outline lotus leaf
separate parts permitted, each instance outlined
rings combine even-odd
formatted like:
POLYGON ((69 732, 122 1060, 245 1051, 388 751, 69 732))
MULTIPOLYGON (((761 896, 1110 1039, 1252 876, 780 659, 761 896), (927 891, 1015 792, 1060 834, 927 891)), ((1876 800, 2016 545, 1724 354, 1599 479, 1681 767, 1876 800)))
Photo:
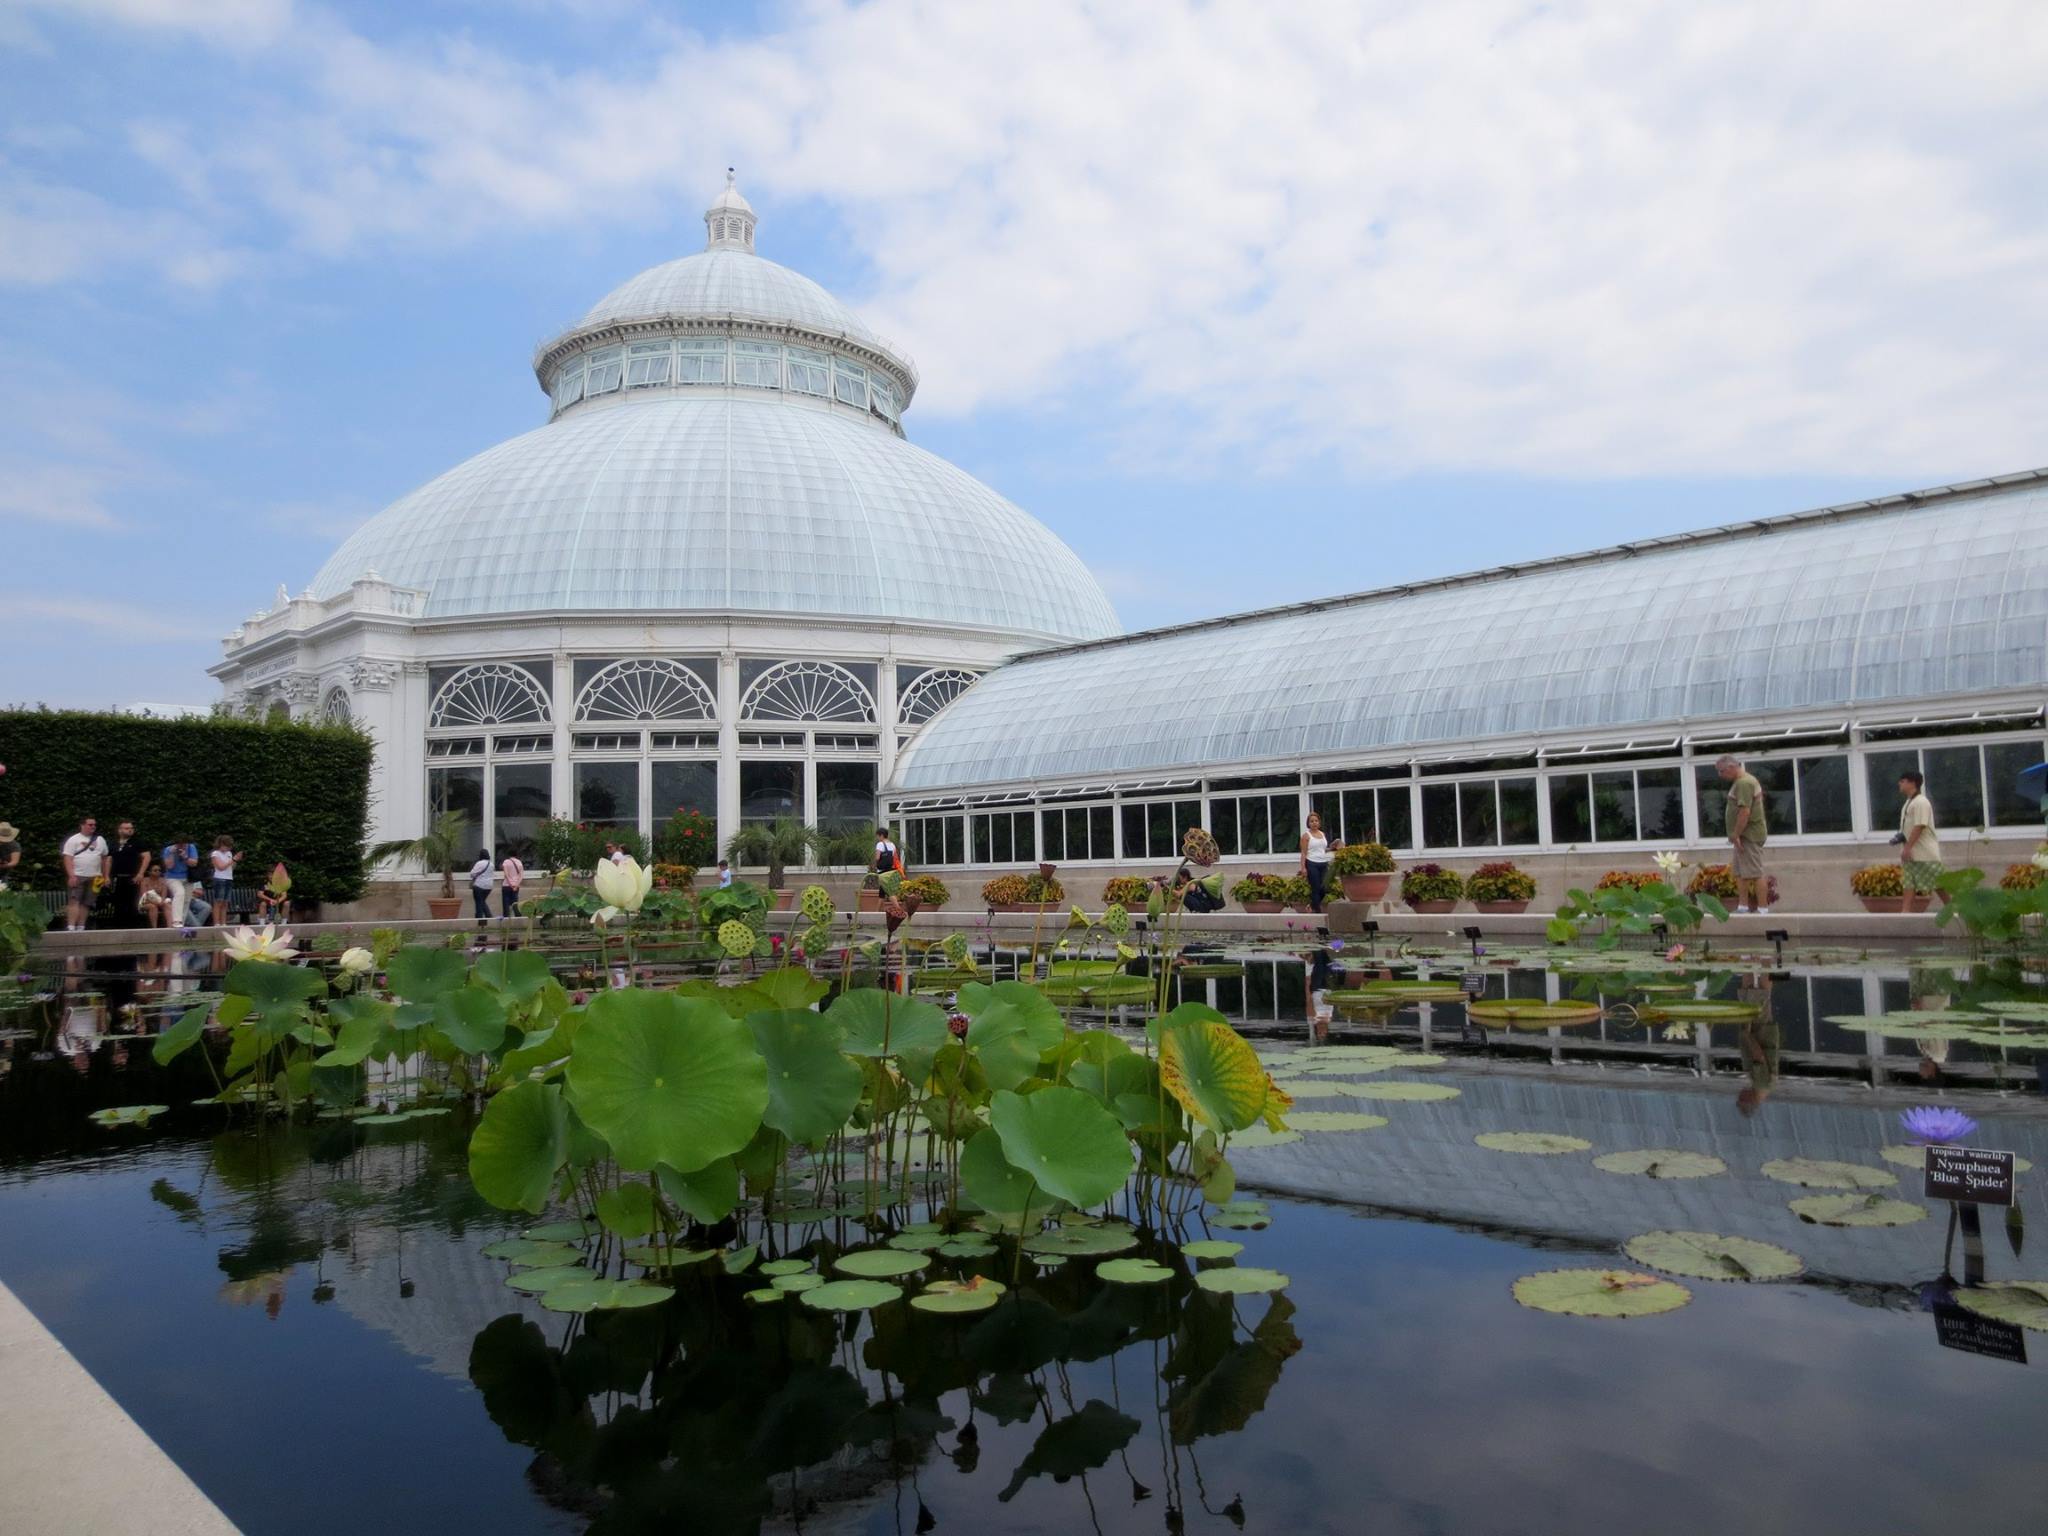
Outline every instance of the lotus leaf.
POLYGON ((809 1272, 810 1268, 808 1261, 790 1258, 765 1261, 760 1265, 760 1273, 772 1278, 809 1272))
POLYGON ((1421 1102, 1446 1100, 1460 1097, 1461 1090, 1453 1086, 1431 1083, 1396 1081, 1396 1082, 1353 1084, 1349 1091, 1353 1097, 1372 1100, 1421 1102))
POLYGON ((483 1256, 527 1267, 540 1267, 570 1264, 580 1260, 579 1249, 565 1243, 514 1238, 496 1241, 482 1249, 483 1256))
POLYGON ((1129 1229, 1115 1226, 1083 1227, 1062 1226, 1028 1237, 1023 1244, 1024 1251, 1035 1256, 1081 1257, 1110 1255, 1127 1251, 1137 1245, 1137 1237, 1129 1229))
MULTIPOLYGON (((1304 1132, 1352 1132, 1379 1129, 1390 1124, 1386 1117, 1358 1111, 1312 1111, 1291 1112, 1287 1122, 1290 1130, 1304 1132)), ((1233 1138, 1233 1145, 1241 1145, 1241 1139, 1233 1138)))
POLYGON ((1156 1284, 1173 1279, 1175 1271, 1149 1258, 1124 1258, 1108 1260, 1097 1266, 1095 1273, 1099 1279, 1115 1284, 1134 1285, 1156 1284))
POLYGON ((1181 1252, 1189 1258, 1199 1261, 1218 1261, 1231 1259, 1244 1250, 1244 1244, 1232 1241, 1217 1239, 1190 1240, 1181 1245, 1181 1252))
POLYGON ((845 1312, 864 1311, 898 1300, 903 1293, 900 1287, 883 1281, 870 1279, 855 1279, 827 1282, 803 1291, 800 1296, 805 1305, 823 1311, 845 1312))
POLYGON ((684 1174, 743 1149, 754 1136, 768 1101, 766 1067, 746 1026, 709 1003, 638 989, 607 991, 589 1005, 566 1073, 577 1114, 607 1142, 621 1170, 645 1173, 661 1163, 684 1174))
MULTIPOLYGON (((1005 1154, 1001 1137, 992 1129, 984 1129, 968 1139, 961 1152, 959 1167, 962 1188, 965 1195, 984 1211, 1000 1216, 1014 1216, 1025 1211, 1035 1200, 1035 1184, 1031 1178, 1011 1164, 1005 1154)), ((1038 1197, 1049 1208, 1052 1202, 1050 1196, 1038 1197)))
POLYGON ((746 989, 767 999, 770 1007, 780 1010, 808 1010, 830 991, 829 984, 817 979, 801 966, 783 966, 763 973, 753 978, 746 989))
POLYGON ((1348 1095, 1351 1084, 1291 1079, 1274 1081, 1272 1085, 1293 1100, 1342 1097, 1348 1095))
POLYGON ((1691 1292, 1677 1283, 1647 1274, 1612 1269, 1578 1268, 1541 1272, 1518 1279, 1512 1289, 1516 1301, 1527 1308, 1573 1316, 1617 1318, 1651 1315, 1677 1309, 1691 1301, 1691 1292))
POLYGON ((823 1276, 809 1272, 778 1275, 771 1280, 771 1286, 779 1292, 798 1293, 815 1288, 825 1283, 823 1276))
POLYGON ((722 1220, 738 1206, 740 1197, 738 1168, 732 1157, 721 1157, 701 1168, 683 1174, 663 1165, 657 1168, 656 1175, 663 1195, 694 1220, 707 1225, 722 1220))
POLYGON ((159 1065, 164 1065, 179 1055, 198 1039, 212 1012, 213 1002, 209 999, 186 1008, 175 1025, 162 1032, 152 1046, 152 1059, 159 1065))
POLYGON ((998 1281, 977 1276, 964 1281, 934 1281, 922 1293, 911 1298, 910 1305, 917 1310, 946 1314, 959 1314, 979 1312, 991 1309, 1005 1292, 1006 1287, 998 1281))
POLYGON ((1646 1233, 1628 1240, 1623 1249, 1631 1259, 1655 1269, 1695 1278, 1726 1281, 1759 1281, 1792 1278, 1804 1272, 1804 1263, 1796 1254, 1775 1245, 1754 1240, 1702 1232, 1666 1230, 1646 1233))
POLYGON ((1994 1282, 1957 1289, 1953 1298, 1961 1306, 1979 1315, 2035 1331, 2048 1331, 2048 1282, 2023 1280, 2007 1282, 1994 1282))
POLYGON ((461 953, 441 947, 406 946, 393 953, 386 965, 386 977, 392 993, 410 1002, 429 1003, 444 994, 461 989, 466 983, 468 968, 465 958, 461 953))
POLYGON ((477 958, 472 974, 476 980, 517 1000, 524 1001, 536 996, 552 977, 546 957, 529 950, 492 950, 477 958))
POLYGON ((315 1059, 313 1065, 317 1068, 357 1066, 370 1055, 389 1024, 394 1011, 389 1004, 366 997, 342 997, 332 1001, 328 1007, 329 1020, 338 1027, 333 1047, 315 1059))
POLYGON ((790 1293, 768 1287, 748 1291, 744 1293, 743 1300, 757 1305, 781 1302, 790 1293))
POLYGON ((434 1001, 433 1029, 464 1055, 475 1055, 494 1051, 504 1044, 507 1027, 507 1009, 503 995, 481 986, 466 986, 439 994, 434 1001))
POLYGON ((1194 1277, 1195 1284, 1204 1290, 1224 1294, 1255 1294, 1279 1291, 1290 1283, 1289 1277, 1276 1270, 1253 1267, 1230 1266, 1199 1270, 1194 1277))
POLYGON ((1686 1179, 1712 1176, 1727 1172, 1725 1161, 1714 1155, 1671 1149, 1650 1149, 1625 1151, 1605 1154, 1593 1160, 1594 1166, 1602 1171, 1619 1174, 1636 1174, 1665 1179, 1686 1179))
POLYGON ((1478 1133, 1473 1140, 1482 1147, 1501 1152, 1535 1155, 1559 1155, 1590 1150, 1592 1144, 1582 1138, 1551 1133, 1513 1132, 1478 1133))
MULTIPOLYGON (((1888 1161, 1901 1166, 1924 1170, 1926 1147, 1921 1144, 1906 1145, 1888 1145, 1880 1149, 1880 1156, 1888 1161)), ((2014 1174, 2027 1172, 2034 1166, 2029 1159, 2014 1154, 2014 1174)))
POLYGON ((468 1157, 471 1179, 478 1192, 494 1206, 538 1213, 545 1209, 553 1193, 556 1178, 568 1155, 568 1110, 559 1085, 525 1081, 499 1093, 490 1100, 469 1142, 468 1157))
POLYGON ((566 1264, 518 1271, 507 1277, 504 1283, 510 1288, 529 1294, 540 1294, 563 1282, 590 1277, 593 1272, 581 1265, 566 1264))
POLYGON ((1209 1225, 1228 1230, 1262 1230, 1270 1225, 1270 1217, 1264 1213, 1226 1211, 1209 1217, 1209 1225))
POLYGON ((918 1272, 926 1267, 928 1260, 921 1254, 884 1248, 852 1251, 841 1255, 834 1261, 833 1269, 841 1274, 869 1278, 883 1278, 898 1277, 918 1272))
POLYGON ((769 1099, 761 1120, 795 1142, 818 1143, 842 1129, 859 1102, 863 1084, 861 1068, 841 1052, 842 1030, 824 1016, 810 1011, 783 1010, 753 1014, 747 1021, 766 1067, 769 1099))
POLYGON ((673 1288, 644 1280, 614 1282, 614 1290, 600 1305, 600 1310, 630 1310, 656 1305, 671 1298, 674 1294, 673 1288))
POLYGON ((1262 1125, 1256 1125, 1234 1133, 1228 1139, 1228 1145, 1233 1151, 1245 1149, 1268 1148, 1284 1145, 1301 1140, 1300 1132, 1293 1130, 1273 1131, 1262 1125))
POLYGON ((843 1051, 856 1056, 876 1057, 906 1053, 935 1053, 950 1040, 946 1013, 926 1000, 900 997, 876 988, 859 988, 842 993, 827 1009, 824 1017, 844 1031, 843 1051))
POLYGON ((1803 1220, 1823 1225, 1851 1227, 1907 1225, 1925 1218, 1925 1207, 1873 1194, 1855 1193, 1800 1198, 1790 1202, 1790 1209, 1803 1220))
POLYGON ((1225 1022, 1197 1018, 1165 1028, 1160 1037, 1159 1070, 1164 1090, 1193 1118, 1217 1133, 1237 1132, 1258 1123, 1265 1113, 1269 1081, 1251 1045, 1225 1022))
POLYGON ((601 1191, 596 1199, 596 1213, 601 1224, 609 1231, 621 1237, 634 1238, 648 1233, 654 1226, 653 1188, 649 1184, 639 1181, 629 1181, 601 1191))
POLYGON ((1025 1096, 1001 1090, 992 1096, 989 1113, 991 1130, 1000 1138, 1003 1159, 1049 1193, 1078 1207, 1100 1204, 1123 1187, 1132 1167, 1132 1147, 1118 1119, 1086 1094, 1072 1088, 1054 1085, 1025 1096))
POLYGON ((1898 1182, 1896 1176, 1887 1171, 1845 1162, 1802 1158, 1767 1160, 1759 1170, 1767 1177, 1782 1182, 1810 1188, 1835 1189, 1871 1189, 1895 1186, 1898 1182))
POLYGON ((134 1105, 100 1109, 89 1113, 88 1118, 104 1128, 131 1127, 145 1127, 154 1116, 168 1112, 168 1106, 159 1104, 146 1105, 134 1105))

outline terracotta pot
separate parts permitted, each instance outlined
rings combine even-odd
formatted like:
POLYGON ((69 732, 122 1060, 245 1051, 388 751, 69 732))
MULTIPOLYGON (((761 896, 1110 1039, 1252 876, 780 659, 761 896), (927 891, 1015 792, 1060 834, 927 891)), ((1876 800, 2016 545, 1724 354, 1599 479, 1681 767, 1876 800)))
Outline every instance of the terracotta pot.
POLYGON ((857 910, 863 912, 877 912, 881 910, 882 896, 878 890, 863 888, 857 893, 857 910))
POLYGON ((1904 903, 1902 910, 1911 913, 1925 912, 1932 903, 1932 893, 1922 892, 1910 892, 1902 899, 1904 903))
POLYGON ((1487 914, 1516 914, 1526 911, 1530 903, 1528 899, 1507 901, 1482 901, 1474 903, 1476 911, 1487 914))
POLYGON ((1389 872, 1341 876, 1340 881, 1346 901, 1368 903, 1383 899, 1393 876, 1389 872))
POLYGON ((1865 911, 1872 913, 1900 913, 1906 909, 1906 897, 1901 896, 1893 897, 1859 897, 1865 911))
POLYGON ((778 911, 786 911, 791 909, 795 898, 795 891, 788 889, 784 889, 771 892, 770 910, 778 911))
POLYGON ((1000 912, 1015 914, 1036 914, 1054 911, 1059 908, 1060 903, 1052 902, 1033 903, 1021 902, 1002 904, 995 909, 1000 912))
POLYGON ((435 920, 450 920, 458 918, 461 914, 463 904, 461 897, 447 897, 429 896, 427 901, 430 917, 435 920))
POLYGON ((1282 903, 1276 900, 1256 900, 1241 903, 1242 910, 1247 913, 1260 914, 1272 914, 1279 913, 1282 909, 1282 903))
POLYGON ((1455 910, 1458 902, 1454 899, 1420 901, 1410 900, 1406 903, 1412 911, 1418 914, 1445 914, 1455 910))

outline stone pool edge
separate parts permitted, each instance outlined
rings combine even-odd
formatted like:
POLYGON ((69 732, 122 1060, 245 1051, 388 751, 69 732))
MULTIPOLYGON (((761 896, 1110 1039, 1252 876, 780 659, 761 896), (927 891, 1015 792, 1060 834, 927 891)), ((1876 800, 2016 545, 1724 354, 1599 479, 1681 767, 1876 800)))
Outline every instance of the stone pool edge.
POLYGON ((238 1536, 237 1529, 4 1283, 0 1283, 0 1447, 0 1523, 11 1536, 116 1536, 147 1532, 154 1536, 238 1536))

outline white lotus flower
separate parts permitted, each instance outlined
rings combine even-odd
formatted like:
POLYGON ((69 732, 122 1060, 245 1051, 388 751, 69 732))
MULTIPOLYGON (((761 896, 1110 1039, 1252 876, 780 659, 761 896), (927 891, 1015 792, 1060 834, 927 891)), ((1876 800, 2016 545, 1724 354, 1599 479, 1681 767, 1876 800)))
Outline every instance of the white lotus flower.
POLYGON ((609 923, 612 918, 619 915, 620 909, 614 906, 606 906, 593 913, 591 919, 593 926, 602 927, 609 923))
POLYGON ((292 931, 288 929, 279 934, 274 925, 266 925, 259 933, 244 924, 226 937, 224 947, 230 958, 238 962, 244 961, 289 962, 297 958, 292 931))
POLYGON ((1660 852, 1654 856, 1654 862, 1660 872, 1668 876, 1676 876, 1684 865, 1679 855, 1671 852, 1660 852))
POLYGON ((353 977, 367 976, 376 968, 373 954, 367 949, 359 946, 346 949, 340 957, 339 968, 342 974, 353 977))
POLYGON ((628 856, 617 862, 600 859, 593 873, 593 886, 609 908, 632 914, 640 910, 653 885, 652 867, 642 868, 632 857, 628 856))
POLYGON ((2034 867, 2048 871, 2048 850, 2043 850, 2033 855, 2031 861, 2034 867))

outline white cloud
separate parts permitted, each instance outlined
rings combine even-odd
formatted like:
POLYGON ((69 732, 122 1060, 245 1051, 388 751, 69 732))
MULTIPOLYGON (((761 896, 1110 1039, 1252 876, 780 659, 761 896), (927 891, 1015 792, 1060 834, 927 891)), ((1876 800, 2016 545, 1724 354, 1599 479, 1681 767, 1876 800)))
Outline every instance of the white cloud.
POLYGON ((211 638, 202 627, 189 623, 182 624, 165 621, 159 605, 125 604, 89 599, 22 597, 9 605, 15 622, 28 618, 46 626, 47 620, 82 626, 114 638, 140 640, 165 640, 186 641, 211 638))
POLYGON ((116 487, 118 477, 81 465, 26 460, 0 454, 0 519, 12 519, 91 529, 113 529, 120 523, 107 506, 108 493, 116 487))
MULTIPOLYGON (((1220 454, 1276 468, 1329 458, 1360 474, 1451 468, 1564 475, 1985 472, 2036 463, 2047 412, 2048 216, 2034 190, 2048 142, 2048 33, 2032 0, 1931 12, 1898 0, 1679 8, 1339 0, 1282 6, 1162 0, 972 8, 933 0, 807 0, 766 36, 712 40, 650 27, 648 48, 601 71, 506 56, 470 38, 375 43, 318 10, 262 33, 277 39, 232 131, 159 125, 134 141, 187 201, 225 201, 336 260, 369 246, 463 244, 509 226, 668 219, 734 162, 759 202, 817 198, 834 208, 875 275, 866 310, 918 357, 925 413, 1078 397, 1102 411, 1129 458, 1197 472, 1220 454)), ((59 271, 104 244, 105 210, 57 203, 15 258, 33 273, 59 271)), ((196 9, 162 0, 96 0, 144 25, 186 24, 196 9)), ((211 246, 193 243, 176 268, 206 281, 211 246)))

